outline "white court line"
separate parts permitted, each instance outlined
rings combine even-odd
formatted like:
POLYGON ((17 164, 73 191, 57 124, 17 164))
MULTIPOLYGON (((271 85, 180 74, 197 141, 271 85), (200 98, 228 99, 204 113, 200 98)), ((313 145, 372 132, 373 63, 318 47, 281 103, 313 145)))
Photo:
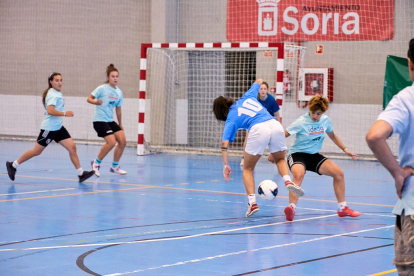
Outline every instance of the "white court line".
POLYGON ((259 248, 250 250, 249 251, 245 250, 236 252, 232 252, 224 254, 207 257, 174 263, 174 264, 165 265, 143 269, 133 271, 129 272, 109 274, 103 276, 117 276, 137 273, 157 269, 170 267, 192 263, 200 262, 214 259, 237 255, 246 253, 251 252, 256 252, 262 250, 267 250, 271 249, 284 247, 308 243, 323 240, 344 236, 349 235, 357 234, 367 232, 384 229, 394 227, 394 225, 387 226, 376 228, 357 231, 340 234, 313 239, 297 242, 291 243, 272 246, 259 248))
POLYGON ((162 241, 179 240, 199 237, 220 234, 241 231, 243 230, 259 228, 271 226, 283 224, 294 223, 330 217, 337 216, 337 214, 332 215, 328 215, 310 218, 296 220, 291 222, 285 222, 287 221, 265 224, 259 225, 220 231, 205 233, 193 235, 179 237, 156 239, 142 240, 138 241, 126 242, 108 243, 92 244, 84 244, 60 246, 38 247, 32 248, 10 249, 0 249, 0 252, 13 251, 24 251, 33 250, 56 249, 67 248, 90 247, 98 247, 114 245, 134 244, 139 243, 158 242, 162 241))
POLYGON ((4 194, 0 194, 0 196, 8 196, 24 194, 40 193, 47 192, 62 191, 69 190, 73 190, 76 188, 68 188, 66 189, 62 189, 46 190, 39 191, 25 192, 18 193, 4 194))

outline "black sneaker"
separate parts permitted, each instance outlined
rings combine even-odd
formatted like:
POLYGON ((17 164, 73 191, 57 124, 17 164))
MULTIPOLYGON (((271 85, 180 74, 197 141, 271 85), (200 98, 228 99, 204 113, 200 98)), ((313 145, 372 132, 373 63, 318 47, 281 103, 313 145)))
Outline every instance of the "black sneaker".
POLYGON ((12 164, 14 163, 12 162, 7 161, 6 164, 7 169, 8 173, 9 176, 12 181, 16 180, 15 179, 15 176, 16 170, 13 166, 12 164))
POLYGON ((83 175, 77 176, 79 177, 79 181, 80 183, 86 180, 95 174, 95 171, 91 170, 93 171, 85 171, 81 174, 83 175))

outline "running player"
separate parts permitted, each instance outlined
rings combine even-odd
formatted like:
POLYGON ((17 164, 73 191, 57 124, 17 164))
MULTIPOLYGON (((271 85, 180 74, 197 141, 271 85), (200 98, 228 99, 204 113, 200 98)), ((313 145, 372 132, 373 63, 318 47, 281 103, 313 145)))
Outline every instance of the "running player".
MULTIPOLYGON (((292 173, 294 182, 299 186, 302 184, 306 171, 312 171, 320 175, 327 175, 333 177, 333 185, 338 204, 338 208, 337 213, 339 217, 351 216, 352 217, 358 217, 361 213, 348 208, 345 199, 345 185, 344 174, 340 167, 332 161, 319 153, 321 149, 326 133, 331 140, 345 153, 350 156, 355 162, 359 156, 347 149, 339 138, 333 131, 332 123, 329 117, 324 114, 329 108, 329 100, 317 94, 309 102, 309 112, 295 120, 285 131, 285 136, 288 137, 292 135, 296 135, 295 141, 288 151, 288 165, 292 173)), ((284 210, 287 221, 293 221, 295 213, 295 209, 299 198, 296 194, 289 192, 289 205, 284 210)), ((269 161, 273 162, 270 156, 269 161)))
POLYGON ((64 101, 61 91, 60 93, 63 82, 62 77, 60 73, 52 73, 48 79, 48 88, 43 93, 42 98, 42 102, 46 110, 45 116, 42 122, 40 133, 37 139, 35 146, 31 149, 23 153, 18 159, 13 162, 6 161, 7 172, 11 180, 14 181, 17 167, 24 162, 36 156, 40 155, 53 139, 56 142, 61 144, 69 153, 70 159, 78 172, 79 182, 82 182, 91 177, 95 173, 92 171, 85 171, 81 168, 78 156, 76 150, 76 146, 73 140, 63 124, 63 117, 73 117, 74 113, 71 111, 64 111, 64 101))
POLYGON ((123 103, 123 92, 117 87, 119 75, 118 71, 112 63, 106 68, 107 79, 106 83, 97 87, 89 96, 87 100, 88 103, 96 105, 96 108, 93 120, 93 125, 98 137, 102 137, 106 142, 102 147, 96 159, 91 162, 92 167, 95 172, 96 176, 100 177, 100 164, 107 154, 115 147, 112 165, 110 168, 110 172, 122 175, 128 174, 118 166, 126 144, 126 139, 122 124, 122 112, 121 107, 123 103), (113 120, 113 113, 115 107, 118 123, 113 120))
POLYGON ((304 191, 298 186, 292 183, 289 173, 288 167, 284 158, 286 148, 283 128, 279 122, 272 117, 264 107, 257 101, 257 97, 260 86, 263 82, 262 79, 258 79, 246 93, 236 102, 233 98, 220 96, 214 100, 213 111, 218 121, 225 121, 221 147, 223 162, 223 174, 226 181, 230 180, 231 168, 228 163, 228 156, 227 152, 229 142, 233 142, 238 129, 247 129, 249 134, 244 152, 243 180, 247 194, 249 203, 248 202, 246 217, 249 217, 259 210, 256 200, 255 193, 255 185, 253 171, 257 162, 268 145, 270 152, 276 161, 277 167, 285 182, 285 186, 288 190, 293 192, 298 196, 304 195, 304 191))

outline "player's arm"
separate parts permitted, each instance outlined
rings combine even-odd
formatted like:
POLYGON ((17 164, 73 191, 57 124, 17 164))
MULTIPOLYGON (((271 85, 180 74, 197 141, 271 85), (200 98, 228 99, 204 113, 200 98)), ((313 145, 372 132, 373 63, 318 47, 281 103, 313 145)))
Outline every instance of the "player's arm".
POLYGON ((281 123, 282 123, 281 120, 280 116, 279 111, 278 111, 274 113, 274 116, 277 120, 278 121, 281 123))
POLYGON ((95 96, 91 94, 90 94, 88 98, 87 97, 87 102, 91 104, 98 105, 102 105, 102 100, 100 99, 96 100, 95 96))
POLYGON ((348 150, 346 147, 339 138, 334 132, 335 131, 330 131, 332 132, 326 132, 329 137, 343 152, 352 157, 352 158, 355 162, 358 158, 358 155, 348 150))
POLYGON ((285 130, 284 129, 285 134, 285 138, 289 137, 290 135, 290 133, 289 133, 285 130))
POLYGON ((231 168, 228 163, 228 148, 229 142, 228 140, 224 140, 221 144, 221 149, 223 164, 223 175, 226 181, 230 180, 231 170, 231 168))
POLYGON ((117 106, 115 109, 118 122, 118 123, 121 128, 122 129, 123 129, 122 122, 122 111, 121 106, 117 106))
POLYGON ((402 168, 397 161, 392 152, 390 148, 386 142, 386 139, 392 135, 393 131, 392 126, 388 123, 382 120, 377 120, 369 130, 366 136, 366 140, 368 145, 378 160, 391 174, 395 180, 395 184, 397 195, 401 200, 404 181, 410 175, 414 174, 414 168, 402 168))
POLYGON ((47 113, 52 116, 62 116, 73 117, 74 115, 75 114, 71 111, 62 112, 57 110, 56 110, 54 105, 48 105, 47 108, 47 113))

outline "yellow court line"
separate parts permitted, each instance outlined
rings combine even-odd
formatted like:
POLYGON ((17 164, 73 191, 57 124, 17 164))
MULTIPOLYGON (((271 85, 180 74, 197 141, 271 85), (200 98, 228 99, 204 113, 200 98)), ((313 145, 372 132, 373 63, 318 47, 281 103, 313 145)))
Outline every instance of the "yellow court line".
POLYGON ((1 200, 0 203, 3 202, 21 201, 28 200, 38 199, 53 198, 61 197, 74 196, 83 195, 94 194, 103 193, 116 192, 127 191, 143 189, 151 188, 155 188, 155 186, 149 186, 147 187, 132 188, 124 189, 112 190, 108 190, 92 192, 79 193, 69 194, 59 195, 47 196, 28 198, 13 199, 7 200, 1 200))
POLYGON ((377 276, 384 275, 392 273, 397 272, 397 269, 392 269, 394 270, 390 270, 374 274, 368 275, 366 276, 377 276))
MULTIPOLYGON (((98 179, 93 181, 89 180, 82 182, 83 183, 87 183, 108 184, 112 184, 130 186, 137 186, 141 187, 142 186, 147 186, 144 184, 133 184, 117 182, 108 182, 98 181, 98 179)), ((52 180, 69 181, 72 182, 80 182, 76 179, 71 179, 59 178, 43 177, 31 176, 15 175, 22 178, 45 179, 48 180, 52 180)), ((7 176, 9 175, 7 174, 1 174, 0 172, 0 175, 7 176)), ((12 183, 11 183, 9 184, 14 184, 12 183)))
MULTIPOLYGON (((132 184, 116 182, 102 182, 98 181, 97 183, 100 184, 121 185, 128 186, 141 187, 146 188, 144 187, 159 188, 168 188, 163 186, 158 187, 158 186, 147 185, 143 184, 132 184)), ((173 189, 191 191, 201 192, 216 193, 226 194, 241 195, 245 196, 245 193, 236 193, 219 191, 203 190, 190 189, 178 188, 174 188, 170 187, 169 189, 173 189)), ((346 202, 349 204, 368 206, 387 207, 393 208, 394 206, 390 205, 374 204, 366 203, 350 202, 346 202)), ((18 177, 31 178, 42 179, 55 180, 70 181, 74 181, 79 182, 73 179, 55 178, 42 177, 26 176, 20 176, 18 177)), ((333 200, 312 199, 308 198, 303 198, 303 196, 300 200, 312 201, 317 202, 324 202, 337 203, 337 201, 333 200)), ((278 198, 289 198, 286 196, 278 196, 278 198)), ((95 183, 96 181, 84 181, 90 183, 95 183)), ((190 183, 180 183, 180 185, 187 185, 190 183)), ((4 175, 9 176, 5 174, 0 174, 0 175, 4 175)), ((199 181, 195 183, 200 183, 199 181)))

